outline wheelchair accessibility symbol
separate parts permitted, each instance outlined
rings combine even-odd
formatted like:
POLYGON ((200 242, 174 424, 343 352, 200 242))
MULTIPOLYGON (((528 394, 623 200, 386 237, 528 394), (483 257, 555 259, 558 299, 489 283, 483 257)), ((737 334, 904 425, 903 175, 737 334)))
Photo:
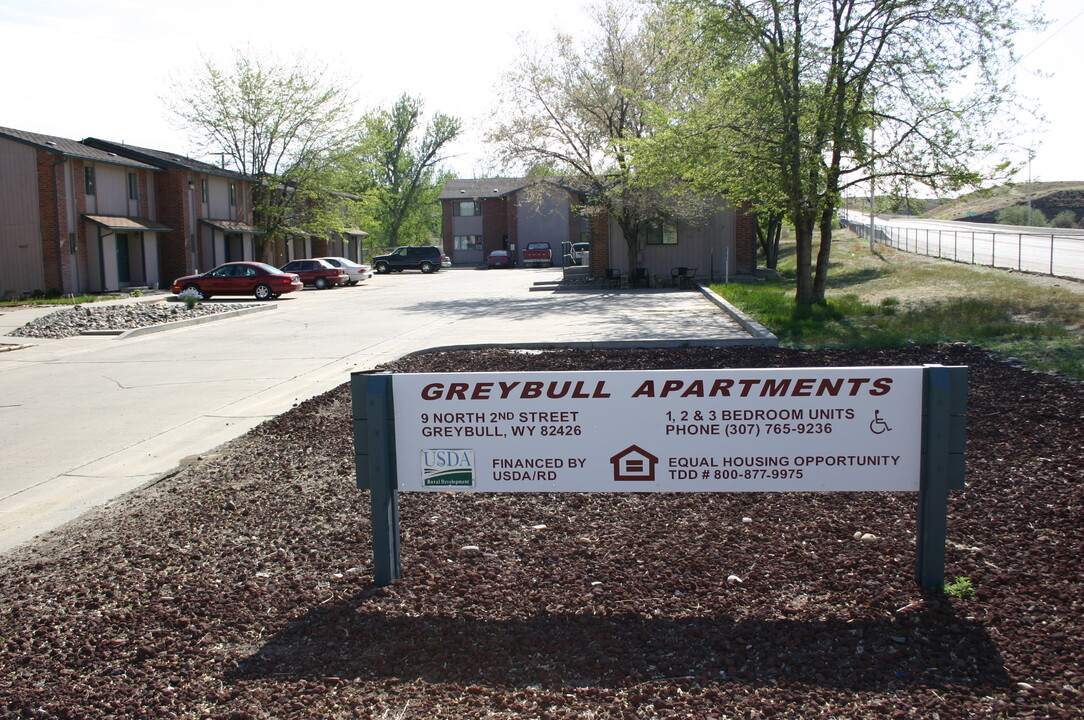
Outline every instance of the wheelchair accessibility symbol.
POLYGON ((884 420, 880 417, 879 410, 875 410, 875 418, 871 421, 870 426, 871 431, 875 434, 880 434, 891 431, 891 429, 884 420))

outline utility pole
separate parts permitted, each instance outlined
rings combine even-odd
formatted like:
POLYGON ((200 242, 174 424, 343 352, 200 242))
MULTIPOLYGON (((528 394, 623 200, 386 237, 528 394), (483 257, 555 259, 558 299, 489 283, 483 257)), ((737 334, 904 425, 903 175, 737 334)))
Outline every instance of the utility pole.
POLYGON ((871 116, 870 159, 870 170, 869 174, 870 192, 869 231, 869 248, 871 255, 875 250, 874 226, 875 216, 875 179, 874 166, 875 144, 875 131, 876 127, 874 111, 874 98, 871 92, 871 106, 870 110, 871 116))

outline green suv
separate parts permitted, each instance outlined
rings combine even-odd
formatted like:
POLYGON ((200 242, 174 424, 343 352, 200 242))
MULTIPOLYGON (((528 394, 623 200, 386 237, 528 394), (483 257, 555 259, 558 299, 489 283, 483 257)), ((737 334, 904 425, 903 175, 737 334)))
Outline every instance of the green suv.
POLYGON ((443 255, 442 251, 436 246, 405 246, 396 248, 391 254, 372 257, 372 267, 376 273, 385 274, 391 272, 400 272, 407 269, 417 269, 424 273, 432 273, 443 267, 450 267, 451 263, 449 258, 443 255))

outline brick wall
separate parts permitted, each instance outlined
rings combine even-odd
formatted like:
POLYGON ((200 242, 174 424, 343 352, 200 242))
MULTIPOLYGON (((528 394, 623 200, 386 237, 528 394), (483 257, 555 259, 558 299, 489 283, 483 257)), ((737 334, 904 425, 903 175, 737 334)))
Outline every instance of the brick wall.
POLYGON ((61 156, 38 149, 36 153, 38 199, 43 278, 44 287, 35 289, 73 292, 71 277, 71 258, 68 249, 68 227, 66 207, 67 203, 67 185, 65 181, 65 159, 61 156))
POLYGON ((156 174, 154 178, 156 203, 158 213, 157 220, 172 230, 159 233, 159 270, 160 282, 163 287, 176 278, 192 272, 191 263, 192 235, 197 231, 188 225, 194 193, 198 192, 199 178, 193 179, 197 187, 196 191, 188 191, 189 172, 179 169, 170 169, 165 172, 156 174))
POLYGON ((452 205, 453 201, 445 199, 442 203, 442 242, 444 254, 450 257, 453 257, 454 243, 453 236, 452 205))
POLYGON ((72 163, 72 176, 74 180, 73 186, 70 190, 74 196, 74 207, 75 227, 68 230, 76 232, 77 252, 73 260, 77 265, 76 272, 79 279, 78 288, 74 288, 71 292, 81 292, 89 290, 91 280, 89 276, 90 260, 90 252, 98 252, 96 243, 92 246, 88 229, 88 223, 80 216, 87 211, 87 203, 85 183, 85 164, 82 160, 74 159, 72 163))
POLYGON ((597 277, 604 277, 606 269, 610 267, 609 237, 609 215, 605 211, 599 210, 590 217, 591 247, 590 263, 591 274, 597 277))
POLYGON ((756 269, 756 259, 757 245, 754 218, 748 205, 744 205, 735 211, 735 270, 737 274, 752 275, 756 269))
POLYGON ((504 198, 505 208, 505 232, 508 237, 508 247, 510 248, 515 244, 518 254, 523 249, 519 247, 518 232, 518 193, 511 193, 504 198))
POLYGON ((504 247, 503 240, 505 235, 509 235, 509 242, 511 242, 511 233, 509 233, 509 207, 514 204, 511 199, 515 195, 503 198, 487 198, 482 200, 482 238, 483 256, 487 256, 490 252, 504 247))

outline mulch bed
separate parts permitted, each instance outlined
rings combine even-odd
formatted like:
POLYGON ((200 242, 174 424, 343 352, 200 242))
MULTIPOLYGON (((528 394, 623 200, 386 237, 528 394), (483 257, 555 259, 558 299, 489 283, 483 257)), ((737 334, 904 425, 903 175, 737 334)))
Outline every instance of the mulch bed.
POLYGON ((156 484, 126 496, 6 557, 0 567, 0 718, 103 718, 866 718, 1081 717, 1084 706, 1084 589, 1081 581, 1084 388, 961 345, 866 351, 806 351, 754 348, 513 353, 498 350, 417 356, 395 364, 398 371, 627 369, 943 363, 970 365, 968 489, 951 493, 947 577, 970 577, 977 595, 970 600, 918 589, 913 580, 915 501, 913 494, 404 494, 401 498, 404 576, 388 588, 373 587, 367 495, 355 489, 348 385, 306 402, 156 484), (878 536, 872 543, 854 539, 856 531, 878 536))

